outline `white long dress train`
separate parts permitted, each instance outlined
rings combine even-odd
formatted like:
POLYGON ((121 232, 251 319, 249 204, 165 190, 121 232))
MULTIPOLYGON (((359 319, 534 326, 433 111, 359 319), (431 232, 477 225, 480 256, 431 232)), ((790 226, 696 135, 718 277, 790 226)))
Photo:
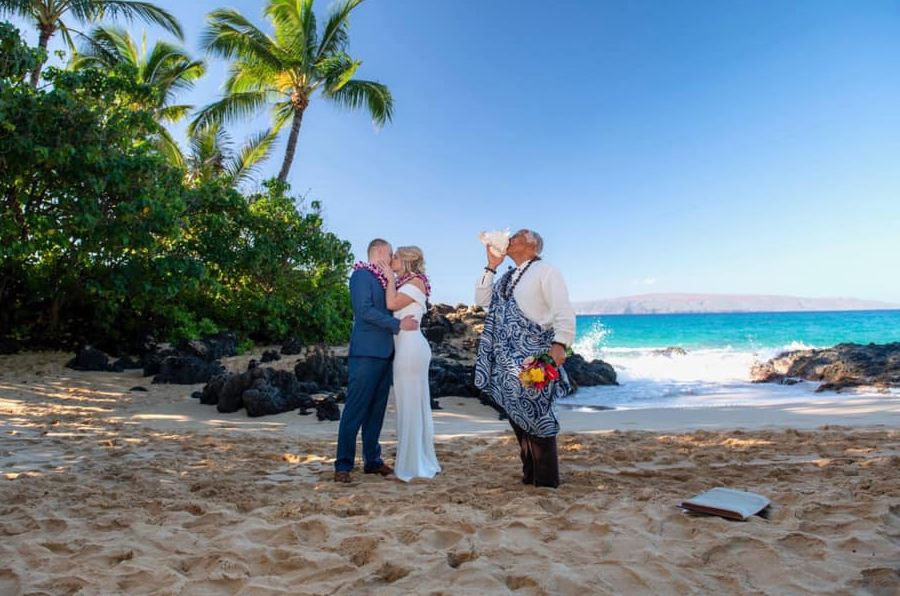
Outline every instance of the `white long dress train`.
MULTIPOLYGON (((420 330, 410 331, 401 331, 394 337, 395 349, 393 365, 393 390, 397 419, 397 454, 395 464, 395 475, 405 482, 417 477, 433 478, 440 470, 433 444, 434 428, 431 409, 428 372, 432 353, 428 342, 420 330)), ((410 284, 406 284, 397 291, 413 298, 412 303, 394 313, 395 317, 401 319, 412 314, 419 323, 426 310, 426 297, 422 291, 410 284)))

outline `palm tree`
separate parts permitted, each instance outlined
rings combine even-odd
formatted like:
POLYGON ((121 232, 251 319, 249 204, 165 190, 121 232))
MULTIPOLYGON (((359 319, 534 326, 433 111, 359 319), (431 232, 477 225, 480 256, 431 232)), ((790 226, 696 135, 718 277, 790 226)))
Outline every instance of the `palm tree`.
POLYGON ((222 179, 236 186, 251 179, 258 165, 267 158, 274 136, 270 129, 251 136, 238 153, 234 153, 232 139, 218 123, 213 123, 199 129, 191 136, 189 144, 189 154, 187 158, 187 178, 189 182, 195 183, 217 179, 222 179))
POLYGON ((375 125, 380 126, 392 119, 393 105, 389 89, 381 83, 351 78, 362 62, 352 60, 346 52, 348 45, 348 14, 365 0, 341 0, 330 12, 320 34, 312 8, 315 0, 269 0, 265 13, 274 26, 274 37, 268 36, 235 10, 222 9, 211 12, 201 42, 208 53, 233 61, 225 86, 224 98, 203 108, 191 125, 191 129, 197 129, 214 122, 228 121, 253 115, 267 106, 272 110, 272 133, 277 134, 289 121, 291 126, 284 159, 277 179, 286 181, 294 156, 303 115, 316 91, 320 90, 323 97, 347 108, 367 107, 375 125))
MULTIPOLYGON (((100 26, 92 30, 82 48, 74 57, 72 63, 72 68, 84 68, 97 67, 111 69, 126 63, 135 70, 137 83, 147 84, 153 90, 151 102, 136 107, 152 112, 159 124, 177 122, 184 118, 194 106, 174 103, 177 93, 193 88, 194 82, 205 74, 205 65, 203 61, 191 59, 184 50, 166 42, 157 41, 148 54, 146 46, 146 33, 139 49, 128 32, 120 28, 100 26)), ((160 127, 160 150, 174 165, 184 167, 184 160, 177 143, 165 128, 160 127)))
MULTIPOLYGON (((139 18, 149 23, 155 23, 182 39, 183 33, 180 25, 173 15, 149 2, 130 0, 0 0, 0 14, 13 14, 32 21, 39 31, 39 46, 46 52, 50 40, 57 31, 61 32, 69 47, 75 49, 71 33, 80 33, 69 27, 62 19, 70 15, 80 22, 96 21, 102 18, 123 18, 129 21, 139 18)), ((32 71, 30 81, 32 87, 36 87, 43 64, 42 62, 32 71)))

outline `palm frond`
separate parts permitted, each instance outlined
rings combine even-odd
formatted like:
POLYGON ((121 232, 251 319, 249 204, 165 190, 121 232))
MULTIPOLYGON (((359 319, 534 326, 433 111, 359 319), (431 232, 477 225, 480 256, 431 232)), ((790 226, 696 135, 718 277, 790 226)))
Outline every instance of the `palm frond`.
POLYGON ((362 62, 352 60, 346 53, 340 53, 328 57, 320 61, 316 66, 318 71, 324 82, 324 86, 327 93, 332 93, 338 90, 351 80, 356 71, 362 62))
POLYGON ((183 39, 183 31, 180 24, 174 15, 152 3, 133 0, 72 0, 68 3, 68 9, 82 21, 88 21, 106 19, 123 19, 130 22, 135 19, 139 19, 145 22, 158 25, 178 38, 183 39))
POLYGON ((184 169, 185 165, 184 157, 178 144, 168 131, 164 128, 160 126, 159 137, 159 150, 172 165, 184 169))
POLYGON ((129 34, 123 28, 108 26, 99 26, 92 29, 82 40, 79 62, 84 62, 91 66, 103 66, 111 68, 123 62, 127 62, 138 67, 138 62, 135 58, 135 50, 129 34))
POLYGON ((197 182, 218 177, 224 174, 226 160, 232 151, 232 142, 230 137, 224 129, 218 124, 214 123, 199 129, 189 137, 189 153, 187 159, 187 176, 190 181, 197 182))
POLYGON ((286 60, 291 66, 306 69, 313 63, 315 50, 317 43, 316 20, 312 8, 313 0, 270 0, 265 13, 274 22, 276 39, 281 47, 285 50, 286 60))
POLYGON ((380 127, 392 120, 393 112, 392 96, 389 90, 385 85, 371 81, 353 79, 348 81, 340 88, 332 92, 326 92, 326 96, 334 101, 339 105, 352 109, 366 106, 375 124, 380 127))
POLYGON ((160 108, 156 112, 156 116, 157 120, 175 123, 180 121, 189 114, 194 107, 193 105, 181 104, 179 105, 171 105, 160 108))
POLYGON ((28 0, 3 0, 0 3, 0 15, 13 15, 25 18, 31 17, 33 13, 33 8, 32 3, 28 0))
POLYGON ((232 157, 225 166, 225 172, 232 180, 235 185, 245 182, 252 176, 258 173, 258 168, 270 155, 277 132, 270 129, 258 133, 250 137, 241 149, 239 154, 232 157))
POLYGON ((272 131, 276 134, 294 117, 294 106, 290 100, 286 100, 278 103, 272 106, 272 114, 273 124, 272 131))
POLYGON ((366 0, 343 0, 334 7, 329 15, 323 30, 322 38, 316 56, 316 62, 333 53, 342 52, 346 47, 348 42, 347 25, 350 12, 366 0))
POLYGON ((265 63, 274 69, 279 70, 282 63, 281 52, 276 44, 264 33, 251 23, 237 11, 232 9, 220 9, 211 12, 208 16, 208 23, 201 36, 201 46, 209 53, 225 59, 231 59, 243 57, 253 61, 265 63))
POLYGON ((252 91, 241 93, 235 93, 227 95, 221 99, 202 108, 188 128, 189 135, 193 135, 195 131, 209 124, 229 122, 245 117, 253 116, 267 105, 270 95, 268 91, 252 91))
POLYGON ((73 60, 78 54, 74 39, 71 32, 79 33, 79 32, 72 30, 60 22, 60 33, 63 40, 66 45, 69 49, 72 54, 73 60))
POLYGON ((274 71, 265 64, 255 63, 242 59, 234 62, 230 67, 223 87, 227 93, 237 93, 267 89, 277 89, 275 81, 278 76, 278 71, 274 71))

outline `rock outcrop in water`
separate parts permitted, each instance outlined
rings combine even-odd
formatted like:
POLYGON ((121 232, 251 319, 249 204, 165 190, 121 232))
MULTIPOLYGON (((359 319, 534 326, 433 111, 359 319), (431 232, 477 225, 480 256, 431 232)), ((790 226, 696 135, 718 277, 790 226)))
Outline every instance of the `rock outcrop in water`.
POLYGON ((751 376, 754 382, 772 382, 790 384, 800 379, 822 382, 817 391, 835 390, 863 386, 888 387, 900 387, 900 342, 886 344, 866 344, 842 343, 830 348, 791 351, 784 353, 766 362, 755 365, 751 371, 751 376))

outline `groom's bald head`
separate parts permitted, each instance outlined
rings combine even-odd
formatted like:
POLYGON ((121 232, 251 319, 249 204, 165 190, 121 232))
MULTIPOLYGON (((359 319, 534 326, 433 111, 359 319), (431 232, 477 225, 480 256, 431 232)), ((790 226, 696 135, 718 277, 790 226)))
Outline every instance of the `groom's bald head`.
POLYGON ((369 243, 367 253, 368 262, 373 262, 385 260, 388 261, 392 258, 392 246, 385 240, 380 238, 376 238, 369 243))

